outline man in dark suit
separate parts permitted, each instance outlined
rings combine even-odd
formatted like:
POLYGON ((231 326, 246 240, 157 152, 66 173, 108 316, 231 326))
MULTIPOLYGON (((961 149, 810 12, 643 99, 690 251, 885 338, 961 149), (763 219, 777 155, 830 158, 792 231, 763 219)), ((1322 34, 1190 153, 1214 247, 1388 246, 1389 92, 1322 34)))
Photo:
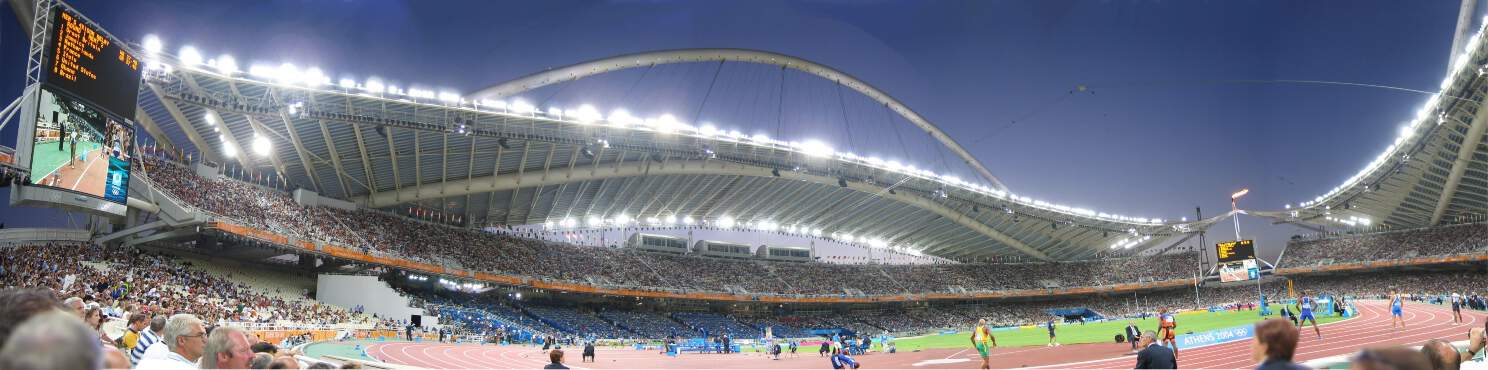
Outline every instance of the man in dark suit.
POLYGON ((1156 333, 1151 330, 1146 330, 1141 337, 1140 343, 1144 348, 1138 353, 1137 358, 1136 369, 1177 369, 1175 353, 1170 349, 1162 346, 1155 343, 1156 333))
POLYGON ((1131 349, 1135 351, 1137 348, 1137 340, 1142 337, 1140 329, 1133 322, 1129 321, 1129 324, 1126 328, 1126 340, 1131 344, 1131 349))

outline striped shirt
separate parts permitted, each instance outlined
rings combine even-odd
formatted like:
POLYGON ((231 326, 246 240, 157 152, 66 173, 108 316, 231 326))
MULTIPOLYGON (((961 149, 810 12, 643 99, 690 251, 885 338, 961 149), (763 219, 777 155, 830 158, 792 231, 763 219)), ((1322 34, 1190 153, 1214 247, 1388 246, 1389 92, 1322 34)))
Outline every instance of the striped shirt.
POLYGON ((132 363, 138 364, 141 360, 147 348, 159 340, 158 335, 148 328, 141 332, 137 344, 129 351, 129 356, 132 363))

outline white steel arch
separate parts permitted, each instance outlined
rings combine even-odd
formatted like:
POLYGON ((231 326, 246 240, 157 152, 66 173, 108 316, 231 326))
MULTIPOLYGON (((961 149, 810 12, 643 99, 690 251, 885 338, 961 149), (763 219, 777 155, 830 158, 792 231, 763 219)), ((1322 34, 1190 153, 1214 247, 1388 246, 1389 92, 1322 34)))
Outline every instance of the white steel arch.
POLYGON ((928 120, 892 96, 853 76, 824 65, 797 57, 771 52, 746 49, 713 48, 651 51, 629 54, 588 61, 532 74, 483 89, 473 94, 474 98, 502 98, 552 84, 620 70, 664 64, 722 61, 730 61, 774 65, 806 72, 842 84, 886 106, 936 139, 958 156, 996 189, 1004 191, 1009 189, 979 161, 952 138, 928 120))

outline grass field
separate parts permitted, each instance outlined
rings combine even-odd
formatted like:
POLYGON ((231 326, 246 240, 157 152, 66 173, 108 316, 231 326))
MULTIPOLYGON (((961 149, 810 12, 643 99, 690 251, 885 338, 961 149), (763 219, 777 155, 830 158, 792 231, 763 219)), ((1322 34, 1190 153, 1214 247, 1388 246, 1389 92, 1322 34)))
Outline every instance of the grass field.
MULTIPOLYGON (((43 183, 45 177, 51 174, 67 164, 70 159, 71 149, 69 145, 64 143, 62 150, 57 150, 58 145, 56 141, 41 143, 33 147, 33 155, 31 181, 38 184, 43 183)), ((101 144, 89 141, 79 141, 77 148, 77 155, 83 156, 92 151, 103 148, 101 144)))
MULTIPOLYGON (((1205 331, 1251 324, 1263 318, 1258 316, 1258 311, 1227 311, 1223 312, 1203 312, 1182 314, 1177 318, 1179 334, 1205 331)), ((1128 321, 1123 320, 1098 323, 1061 325, 1056 327, 1059 344, 1096 343, 1111 343, 1117 334, 1123 334, 1128 321)), ((921 349, 952 348, 970 348, 969 325, 962 333, 937 335, 923 337, 900 339, 896 341, 898 351, 911 351, 921 349)), ((994 331, 999 347, 1044 345, 1048 343, 1047 329, 1040 327, 1011 330, 994 331)), ((1157 322, 1155 317, 1141 320, 1134 320, 1141 330, 1156 330, 1157 322)), ((1341 320, 1339 316, 1321 316, 1317 318, 1319 324, 1341 320)))

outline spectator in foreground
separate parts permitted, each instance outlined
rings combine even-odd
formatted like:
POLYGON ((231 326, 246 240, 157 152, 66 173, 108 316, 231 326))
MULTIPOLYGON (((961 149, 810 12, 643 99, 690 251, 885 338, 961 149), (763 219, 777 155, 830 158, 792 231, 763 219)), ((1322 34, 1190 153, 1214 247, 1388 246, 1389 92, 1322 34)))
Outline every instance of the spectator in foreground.
POLYGON ((1135 368, 1140 369, 1177 369, 1176 358, 1172 350, 1155 343, 1156 333, 1151 330, 1146 330, 1141 337, 1140 343, 1143 349, 1138 352, 1137 361, 1135 368))
POLYGON ((254 355, 250 350, 250 345, 245 332, 239 328, 227 326, 222 326, 214 329, 207 339, 200 363, 200 369, 247 369, 250 361, 254 355))
POLYGON ((545 366, 544 369, 570 369, 562 364, 563 356, 563 351, 558 349, 554 349, 549 352, 550 359, 551 363, 545 366))
POLYGON ((166 345, 169 351, 164 358, 147 358, 137 364, 136 368, 159 369, 196 369, 198 361, 204 352, 206 332, 203 323, 196 316, 189 314, 177 314, 168 318, 162 343, 166 345))
POLYGON ((1363 350, 1351 360, 1350 369, 1363 370, 1406 370, 1431 369, 1431 364, 1421 352, 1399 347, 1388 347, 1386 348, 1371 348, 1363 350))
POLYGON ((137 364, 147 358, 164 358, 165 352, 168 352, 165 345, 160 342, 161 333, 163 333, 167 319, 163 316, 155 316, 150 321, 149 328, 141 334, 139 342, 130 350, 129 355, 131 362, 137 364), (156 346, 158 343, 160 345, 153 355, 150 353, 149 349, 156 346))
POLYGON ((274 359, 268 368, 271 369, 300 369, 300 364, 295 358, 288 356, 281 356, 274 359))
POLYGON ((1259 322, 1255 326, 1255 336, 1252 345, 1252 359, 1259 363, 1256 370, 1302 370, 1307 369, 1292 362, 1298 339, 1298 334, 1287 320, 1282 318, 1274 318, 1259 322))
POLYGON ((103 348, 97 337, 96 332, 88 328, 81 320, 65 311, 51 311, 35 315, 26 320, 11 333, 3 349, 0 349, 0 369, 13 370, 76 369, 100 369, 104 367, 103 348))
POLYGON ((253 358, 249 362, 249 369, 268 369, 274 358, 271 354, 259 352, 254 354, 253 358))
POLYGON ((43 289, 6 289, 0 291, 0 347, 4 347, 8 338, 14 330, 26 320, 34 315, 48 311, 64 309, 61 304, 49 290, 43 289))
POLYGON ((1458 370, 1462 363, 1469 361, 1484 349, 1484 329, 1471 329, 1469 336, 1470 340, 1466 351, 1460 353, 1455 346, 1442 339, 1433 339, 1428 341, 1422 346, 1421 351, 1435 370, 1458 370))

